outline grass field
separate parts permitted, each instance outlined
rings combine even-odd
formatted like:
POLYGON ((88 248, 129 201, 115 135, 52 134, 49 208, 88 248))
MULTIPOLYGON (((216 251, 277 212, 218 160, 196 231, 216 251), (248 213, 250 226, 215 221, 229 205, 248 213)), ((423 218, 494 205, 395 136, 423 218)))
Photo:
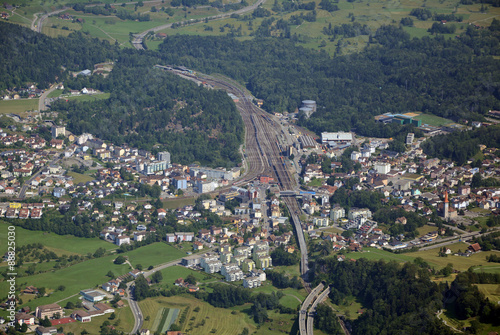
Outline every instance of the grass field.
POLYGON ((67 175, 72 177, 75 185, 81 183, 85 183, 94 179, 93 177, 87 175, 81 174, 74 172, 68 172, 67 175))
MULTIPOLYGON (((16 242, 18 246, 35 243, 41 243, 53 251, 61 254, 65 253, 69 254, 76 253, 81 255, 85 255, 89 252, 93 253, 98 248, 102 247, 108 250, 116 249, 116 245, 104 241, 97 238, 80 238, 69 235, 58 235, 54 233, 27 230, 16 226, 16 242)), ((0 221, 0 254, 4 254, 7 250, 6 244, 7 240, 8 223, 0 221)))
POLYGON ((496 284, 476 284, 476 285, 479 289, 485 296, 487 298, 492 302, 496 302, 500 301, 500 285, 496 284))
POLYGON ((93 101, 104 100, 109 99, 110 95, 110 93, 103 93, 101 94, 87 95, 71 96, 67 98, 68 100, 87 101, 93 101))
POLYGON ((181 258, 187 255, 186 253, 174 247, 162 242, 158 242, 134 250, 126 253, 132 265, 141 264, 146 268, 151 265, 157 265, 181 258))
POLYGON ((426 124, 432 126, 441 126, 453 123, 453 121, 446 119, 442 118, 438 116, 428 114, 420 113, 419 115, 414 117, 414 119, 423 121, 422 122, 422 124, 426 124))
POLYGON ((382 259, 386 261, 395 261, 401 263, 409 261, 413 261, 414 258, 413 255, 408 254, 395 254, 388 251, 378 249, 374 248, 367 248, 366 247, 363 252, 348 253, 346 256, 347 259, 358 259, 365 258, 369 260, 378 260, 382 259))
POLYGON ((172 199, 164 200, 163 203, 165 207, 166 208, 170 209, 174 209, 183 207, 187 205, 194 205, 195 203, 195 198, 182 198, 180 199, 172 199))
POLYGON ((360 314, 359 315, 358 311, 363 308, 361 303, 358 301, 353 297, 348 297, 350 298, 347 298, 344 304, 338 305, 332 304, 335 310, 339 311, 340 313, 345 315, 348 319, 354 320, 358 318, 360 314))
MULTIPOLYGON (((430 264, 438 269, 445 267, 450 262, 456 270, 465 271, 473 266, 479 266, 486 271, 490 268, 494 268, 498 267, 500 270, 500 266, 495 266, 494 263, 490 263, 486 261, 486 256, 491 255, 493 251, 475 253, 469 257, 465 257, 449 255, 448 257, 439 257, 438 254, 439 248, 411 253, 404 254, 413 257, 420 257, 427 261, 430 264)), ((463 242, 459 242, 447 246, 452 250, 452 254, 458 252, 458 250, 465 251, 469 245, 463 242)))
MULTIPOLYGON (((59 270, 26 277, 18 277, 17 282, 20 288, 31 285, 38 287, 44 287, 49 291, 54 291, 50 296, 39 298, 26 304, 33 310, 36 306, 55 302, 61 300, 78 293, 81 289, 91 288, 110 280, 106 275, 110 270, 117 276, 128 273, 131 268, 127 265, 116 265, 112 263, 116 255, 111 255, 100 258, 90 260, 59 270), (65 286, 65 291, 55 291, 60 284, 65 286)), ((4 296, 7 291, 7 282, 0 282, 0 296, 4 296)))
POLYGON ((423 236, 430 232, 436 231, 436 227, 435 226, 425 225, 422 227, 417 228, 418 234, 418 236, 423 236))
POLYGON ((180 296, 151 298, 138 302, 146 319, 149 315, 149 321, 145 321, 143 327, 150 329, 157 315, 157 311, 161 308, 174 308, 182 310, 189 306, 189 311, 186 318, 186 322, 183 326, 182 331, 189 334, 210 334, 213 329, 217 329, 216 334, 227 335, 236 335, 241 333, 245 327, 249 329, 251 334, 255 329, 255 325, 247 318, 242 317, 241 313, 237 312, 233 314, 226 309, 216 308, 208 304, 189 295, 184 295, 180 296), (199 311, 195 312, 196 307, 199 307, 199 311))
POLYGON ((26 111, 38 110, 38 103, 39 99, 20 99, 18 100, 0 100, 0 114, 7 114, 11 113, 18 114, 23 116, 26 111))

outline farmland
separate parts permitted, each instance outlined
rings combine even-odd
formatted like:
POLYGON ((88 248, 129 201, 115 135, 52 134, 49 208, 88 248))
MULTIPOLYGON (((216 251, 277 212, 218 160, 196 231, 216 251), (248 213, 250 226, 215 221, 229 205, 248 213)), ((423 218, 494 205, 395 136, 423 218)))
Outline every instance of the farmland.
POLYGON ((213 329, 217 330, 216 334, 231 335, 235 335, 241 333, 246 326, 251 332, 256 329, 254 325, 249 319, 241 317, 240 312, 229 313, 226 309, 212 307, 207 303, 187 295, 180 296, 151 298, 140 302, 139 305, 145 317, 149 317, 149 321, 144 321, 144 328, 151 328, 157 315, 157 311, 161 308, 176 308, 182 311, 189 307, 185 324, 182 325, 182 331, 191 334, 209 334, 213 329))

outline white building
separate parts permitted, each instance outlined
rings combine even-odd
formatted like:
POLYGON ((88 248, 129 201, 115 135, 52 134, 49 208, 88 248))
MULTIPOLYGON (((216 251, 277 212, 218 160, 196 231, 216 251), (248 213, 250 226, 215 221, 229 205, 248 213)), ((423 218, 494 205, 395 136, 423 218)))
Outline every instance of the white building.
POLYGON ((375 169, 377 173, 382 174, 386 174, 390 172, 391 168, 391 164, 389 163, 377 162, 375 165, 375 169))
POLYGON ((335 222, 344 217, 345 217, 345 209, 342 207, 335 207, 331 209, 330 214, 330 219, 335 222))
POLYGON ((344 144, 351 143, 353 140, 352 133, 348 132, 338 132, 332 133, 328 132, 324 132, 321 134, 322 138, 322 143, 331 145, 334 144, 344 144))
POLYGON ((253 288, 258 287, 262 285, 262 283, 258 277, 248 277, 250 278, 245 278, 243 281, 243 287, 248 288, 253 288))
POLYGON ((352 208, 349 210, 348 217, 351 220, 358 218, 356 217, 362 217, 367 219, 371 219, 372 215, 372 213, 369 209, 365 208, 362 209, 358 208, 352 208))

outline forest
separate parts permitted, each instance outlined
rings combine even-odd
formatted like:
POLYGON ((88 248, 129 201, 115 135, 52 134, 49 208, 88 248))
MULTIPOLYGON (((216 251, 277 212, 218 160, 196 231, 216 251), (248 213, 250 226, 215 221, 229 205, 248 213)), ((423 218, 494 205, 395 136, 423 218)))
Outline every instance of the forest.
POLYGON ((423 152, 432 157, 436 157, 441 159, 445 158, 454 160, 460 165, 462 165, 468 160, 480 152, 479 144, 485 145, 489 148, 500 148, 500 126, 490 126, 488 127, 482 127, 471 131, 457 132, 447 135, 440 135, 432 137, 425 141, 422 145, 423 152))
POLYGON ((37 83, 39 89, 45 89, 57 80, 61 81, 67 77, 67 71, 62 70, 62 66, 71 71, 80 71, 86 69, 93 69, 93 65, 116 57, 118 48, 108 42, 86 36, 80 33, 74 33, 67 37, 51 38, 15 24, 0 22, 0 70, 0 90, 9 89, 22 86, 28 83, 37 83))
POLYGON ((392 137, 402 131, 401 126, 376 124, 372 116, 388 112, 395 113, 418 111, 429 113, 458 121, 464 118, 481 120, 488 110, 500 108, 499 72, 499 61, 491 57, 500 53, 499 34, 496 30, 478 30, 471 26, 458 39, 446 39, 441 36, 412 39, 404 30, 391 26, 381 26, 370 39, 370 44, 364 51, 357 54, 330 57, 326 52, 319 52, 294 45, 294 39, 267 38, 261 37, 241 42, 229 37, 168 36, 160 46, 159 51, 165 63, 185 66, 208 73, 222 73, 243 83, 256 97, 264 100, 263 108, 270 112, 295 112, 303 99, 317 100, 319 110, 308 119, 302 116, 298 119, 300 124, 317 133, 324 131, 354 130, 361 135, 381 137, 392 137))
POLYGON ((362 303, 365 312, 352 322, 352 335, 380 334, 452 334, 451 330, 435 317, 436 311, 442 307, 442 288, 430 280, 429 269, 425 264, 409 263, 402 265, 395 262, 371 261, 364 259, 360 259, 355 262, 339 262, 333 257, 318 259, 314 265, 314 283, 324 281, 331 286, 330 298, 334 304, 341 304, 347 299, 352 296, 362 303))

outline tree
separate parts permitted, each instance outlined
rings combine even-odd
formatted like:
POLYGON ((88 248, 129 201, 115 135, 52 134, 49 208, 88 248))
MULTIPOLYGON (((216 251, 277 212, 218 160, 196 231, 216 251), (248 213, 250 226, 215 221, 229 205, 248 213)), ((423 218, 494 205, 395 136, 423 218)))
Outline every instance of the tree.
POLYGON ((151 277, 151 279, 153 283, 157 283, 161 282, 161 281, 163 278, 163 276, 161 272, 160 271, 156 271, 156 273, 155 271, 151 277))
POLYGON ((127 259, 124 256, 120 255, 114 260, 114 264, 121 264, 125 263, 127 259))
POLYGON ((73 302, 69 301, 68 301, 65 307, 67 309, 73 309, 75 308, 75 304, 73 302))
POLYGON ((59 285, 57 289, 59 291, 64 291, 66 287, 63 285, 59 285))
POLYGON ((114 274, 111 270, 105 275, 110 278, 114 278, 116 276, 114 274))
POLYGON ((189 274, 184 281, 192 285, 196 285, 196 279, 193 274, 189 274))
POLYGON ((40 325, 44 327, 51 327, 52 325, 51 321, 49 320, 47 316, 45 316, 45 318, 41 320, 40 321, 40 325))

